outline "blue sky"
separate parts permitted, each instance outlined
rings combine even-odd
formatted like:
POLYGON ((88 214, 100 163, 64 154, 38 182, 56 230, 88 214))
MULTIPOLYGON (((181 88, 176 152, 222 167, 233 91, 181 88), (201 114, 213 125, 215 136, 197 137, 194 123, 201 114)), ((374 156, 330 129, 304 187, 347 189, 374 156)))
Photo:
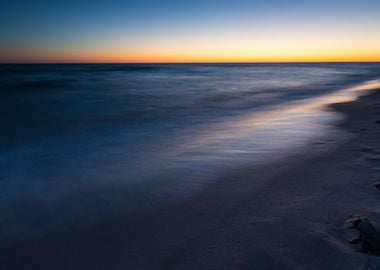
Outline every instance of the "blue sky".
MULTIPOLYGON (((0 1, 0 32, 2 39, 0 46, 0 59, 20 58, 33 59, 43 58, 42 51, 47 52, 48 59, 62 56, 73 59, 85 51, 93 51, 96 59, 104 50, 105 60, 111 50, 116 51, 128 62, 128 55, 133 58, 133 54, 169 54, 165 47, 175 51, 180 58, 179 51, 193 50, 193 56, 197 51, 206 55, 207 50, 219 51, 224 54, 243 48, 254 55, 255 43, 265 44, 276 41, 275 36, 286 34, 290 39, 304 35, 306 39, 310 40, 309 34, 315 32, 318 39, 334 39, 334 32, 343 37, 349 36, 352 40, 356 34, 365 43, 373 43, 379 40, 373 36, 380 35, 380 0, 347 1, 335 0, 330 1, 240 0, 202 0, 185 1, 181 0, 98 1, 54 1, 16 1, 0 1), (230 44, 222 50, 223 40, 237 40, 236 45, 230 44), (186 43, 192 42, 200 44, 187 47, 186 43), (245 40, 247 36, 251 37, 257 35, 257 39, 245 40), (241 46, 244 41, 247 46, 241 46), (157 49, 153 48, 156 43, 157 49)), ((358 44, 358 50, 367 48, 363 45, 358 44)), ((374 50, 371 46, 367 44, 369 49, 374 50)), ((262 53, 258 48, 257 54, 262 53)), ((286 39, 286 35, 281 38, 286 39)))

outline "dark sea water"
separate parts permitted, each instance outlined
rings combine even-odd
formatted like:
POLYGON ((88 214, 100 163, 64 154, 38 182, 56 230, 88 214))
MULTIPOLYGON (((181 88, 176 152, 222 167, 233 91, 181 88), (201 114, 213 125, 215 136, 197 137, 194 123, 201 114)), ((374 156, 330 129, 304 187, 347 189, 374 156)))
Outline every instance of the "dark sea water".
POLYGON ((0 65, 0 251, 9 250, 20 245, 72 230, 82 226, 99 223, 114 217, 132 215, 144 211, 179 203, 186 200, 204 188, 212 188, 213 182, 223 175, 226 167, 255 166, 302 151, 319 138, 339 134, 331 126, 342 117, 323 107, 328 103, 347 100, 360 94, 363 90, 379 87, 380 64, 355 63, 351 64, 309 64, 141 65, 0 65))

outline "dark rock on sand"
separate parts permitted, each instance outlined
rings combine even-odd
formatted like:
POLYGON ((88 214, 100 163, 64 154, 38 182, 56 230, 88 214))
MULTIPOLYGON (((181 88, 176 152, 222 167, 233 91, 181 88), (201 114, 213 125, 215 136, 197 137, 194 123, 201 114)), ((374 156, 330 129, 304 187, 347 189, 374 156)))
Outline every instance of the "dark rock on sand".
POLYGON ((363 250, 365 253, 369 253, 375 255, 380 256, 380 235, 376 230, 370 221, 366 218, 362 219, 363 218, 355 218, 349 222, 351 223, 353 228, 357 229, 360 233, 360 234, 359 238, 351 240, 350 242, 354 244, 361 243, 363 244, 363 250))
POLYGON ((376 189, 378 189, 380 192, 380 183, 375 183, 375 185, 374 185, 376 189))

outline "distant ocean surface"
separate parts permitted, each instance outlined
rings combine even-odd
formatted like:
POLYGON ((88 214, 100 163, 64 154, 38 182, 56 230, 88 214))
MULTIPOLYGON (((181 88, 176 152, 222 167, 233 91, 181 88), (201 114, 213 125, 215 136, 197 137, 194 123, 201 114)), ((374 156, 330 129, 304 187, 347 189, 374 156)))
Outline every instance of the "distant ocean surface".
POLYGON ((324 107, 327 103, 345 100, 359 94, 360 90, 378 87, 380 76, 380 64, 358 63, 346 64, 232 64, 130 65, 126 64, 88 65, 0 65, 0 248, 4 249, 28 238, 36 238, 80 224, 100 222, 108 218, 180 202, 218 179, 229 167, 254 166, 301 151, 317 139, 335 132, 331 125, 342 117, 324 107))

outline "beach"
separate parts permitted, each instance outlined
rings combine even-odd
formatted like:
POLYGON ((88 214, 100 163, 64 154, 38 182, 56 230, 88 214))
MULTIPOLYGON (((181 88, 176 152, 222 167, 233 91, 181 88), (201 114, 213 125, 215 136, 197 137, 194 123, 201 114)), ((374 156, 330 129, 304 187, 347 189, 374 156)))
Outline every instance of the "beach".
POLYGON ((232 173, 226 177, 222 185, 206 192, 184 208, 185 214, 180 218, 189 219, 188 224, 192 227, 192 219, 214 221, 208 227, 181 246, 175 255, 158 268, 165 269, 378 269, 380 262, 379 257, 363 252, 363 243, 351 244, 351 240, 358 236, 358 231, 347 226, 347 221, 354 216, 366 217, 379 229, 380 220, 378 203, 380 192, 376 186, 379 182, 380 158, 378 137, 380 133, 379 115, 380 111, 380 91, 374 91, 356 101, 345 103, 333 104, 331 108, 345 115, 345 120, 338 125, 352 135, 345 141, 337 144, 326 141, 320 141, 314 144, 315 149, 286 163, 273 164, 269 167, 258 170, 232 173), (253 187, 251 180, 262 177, 267 178, 264 185, 253 187), (328 151, 318 152, 318 148, 329 143, 328 151))
MULTIPOLYGON (((30 137, 20 139, 3 134, 4 146, 2 154, 2 231, 0 249, 0 264, 6 270, 33 269, 315 269, 379 269, 380 257, 364 252, 362 240, 355 244, 353 240, 359 237, 359 230, 349 222, 355 219, 367 219, 380 231, 379 196, 380 147, 378 138, 380 133, 380 90, 370 89, 357 99, 353 96, 349 102, 342 102, 334 93, 298 100, 287 105, 264 110, 228 121, 215 120, 216 127, 211 125, 198 136, 192 136, 189 143, 176 137, 168 143, 166 135, 162 145, 151 144, 140 128, 146 123, 136 124, 137 135, 119 132, 112 118, 112 125, 94 124, 89 117, 73 123, 55 116, 59 121, 52 125, 30 131, 30 137), (137 156, 128 155, 135 147, 138 153, 155 153, 153 161, 145 158, 141 164, 137 156), (252 135, 252 141, 261 143, 262 148, 255 152, 248 140, 252 135), (277 127, 259 136, 263 124, 277 127), (293 128, 295 132, 286 137, 279 128, 293 128), (267 142, 282 146, 277 148, 265 148, 267 142), (126 138, 132 140, 131 147, 122 144, 126 138), (178 141, 183 144, 174 149, 169 147, 178 141), (160 147, 171 150, 159 153, 160 147), (141 135, 141 141, 132 139, 141 135), (254 124, 249 121, 253 116, 254 124)), ((31 94, 44 97, 55 92, 39 89, 31 94)), ((135 126, 127 118, 121 125, 125 130, 135 126)), ((12 95, 10 100, 18 104, 18 96, 12 95)), ((14 131, 25 127, 16 125, 9 128, 14 131)), ((103 110, 111 116, 113 111, 103 110)), ((98 103, 85 100, 91 105, 98 103)))
POLYGON ((320 141, 313 145, 315 150, 284 163, 280 162, 264 168, 252 170, 246 168, 228 172, 224 179, 181 205, 152 213, 135 213, 132 220, 116 218, 94 227, 71 231, 67 228, 66 234, 52 235, 36 243, 10 250, 12 254, 2 251, 2 259, 6 253, 9 265, 4 269, 25 269, 26 265, 32 269, 75 269, 87 269, 141 269, 378 269, 380 258, 363 252, 362 245, 349 243, 356 232, 344 225, 354 214, 368 218, 379 229, 380 219, 378 202, 380 193, 376 186, 379 181, 380 158, 378 137, 380 133, 380 90, 352 102, 335 104, 330 107, 346 116, 345 120, 338 125, 352 136, 346 141, 336 144, 326 141, 320 141), (252 183, 255 178, 266 178, 265 182, 258 185, 252 183), (315 149, 330 143, 328 149, 320 152, 315 149), (113 235, 117 230, 119 236, 116 240, 113 235))
MULTIPOLYGON (((277 164, 260 174, 249 172, 231 179, 247 183, 253 178, 263 176, 271 179, 266 184, 252 191, 248 189, 236 190, 240 203, 218 222, 216 226, 193 242, 195 248, 189 248, 189 254, 185 251, 172 262, 173 269, 349 269, 378 269, 380 262, 379 257, 363 252, 363 243, 351 244, 351 240, 358 236, 358 231, 348 227, 346 221, 355 216, 367 217, 379 230, 379 190, 375 185, 379 183, 380 157, 379 145, 380 123, 380 92, 376 90, 354 102, 334 104, 330 107, 346 116, 345 120, 338 126, 353 135, 344 142, 329 146, 330 150, 325 153, 314 155, 313 150, 307 155, 286 164, 277 164), (274 175, 266 175, 271 170, 274 175)), ((316 144, 316 148, 329 143, 328 141, 321 141, 316 144)), ((228 188, 230 194, 232 189, 228 188)))
POLYGON ((147 0, 71 1, 17 0, 0 2, 0 178, 0 270, 380 270, 380 0, 343 1, 211 0, 147 0))

